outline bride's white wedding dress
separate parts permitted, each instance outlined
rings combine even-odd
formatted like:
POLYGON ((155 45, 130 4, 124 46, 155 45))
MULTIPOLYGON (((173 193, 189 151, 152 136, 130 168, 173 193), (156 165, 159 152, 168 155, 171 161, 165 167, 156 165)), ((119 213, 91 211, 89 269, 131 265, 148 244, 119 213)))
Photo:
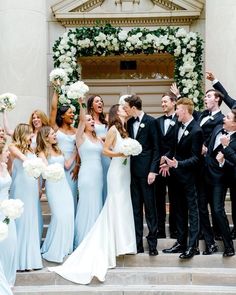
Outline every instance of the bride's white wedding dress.
MULTIPOLYGON (((131 253, 136 253, 136 241, 132 206, 130 192, 130 165, 129 158, 126 165, 123 164, 124 158, 116 157, 112 158, 107 177, 108 195, 103 208, 96 222, 90 231, 75 251, 70 256, 63 265, 49 268, 50 271, 53 271, 65 278, 75 283, 86 284, 90 283, 93 277, 97 277, 100 281, 104 281, 108 268, 114 268, 116 265, 116 256, 131 253)), ((116 144, 112 151, 119 152, 123 139, 117 130, 116 144)), ((92 179, 90 181, 97 181, 92 179)))

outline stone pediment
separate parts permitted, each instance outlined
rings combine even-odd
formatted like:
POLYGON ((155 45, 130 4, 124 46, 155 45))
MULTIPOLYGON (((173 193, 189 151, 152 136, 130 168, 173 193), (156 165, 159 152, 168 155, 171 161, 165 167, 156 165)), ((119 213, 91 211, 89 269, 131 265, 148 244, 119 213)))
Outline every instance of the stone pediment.
POLYGON ((203 9, 205 1, 203 0, 64 0, 51 7, 56 19, 62 23, 65 27, 102 25, 109 23, 115 26, 127 27, 140 26, 159 26, 174 25, 172 26, 186 25, 190 24, 199 17, 203 9))

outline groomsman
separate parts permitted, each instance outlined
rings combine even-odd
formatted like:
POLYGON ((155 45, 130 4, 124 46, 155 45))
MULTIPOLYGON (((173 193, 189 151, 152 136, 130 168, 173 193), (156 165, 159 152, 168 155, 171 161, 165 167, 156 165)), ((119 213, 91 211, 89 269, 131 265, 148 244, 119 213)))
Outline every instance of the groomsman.
POLYGON ((154 182, 156 177, 158 164, 159 155, 156 135, 155 122, 154 118, 146 114, 142 110, 142 101, 139 96, 133 95, 126 98, 124 108, 128 115, 132 117, 127 123, 127 127, 130 137, 135 138, 142 146, 142 152, 140 155, 131 157, 131 194, 134 216, 136 236, 137 250, 138 254, 144 252, 143 243, 143 207, 145 212, 145 217, 149 232, 147 236, 147 239, 149 247, 149 255, 153 256, 158 255, 157 246, 157 217, 154 192, 154 182))
POLYGON ((175 190, 178 194, 175 199, 177 200, 175 204, 176 208, 176 223, 178 234, 177 242, 170 248, 162 250, 165 253, 182 253, 179 257, 182 259, 186 259, 191 258, 195 255, 200 254, 197 245, 199 230, 199 218, 197 196, 196 188, 195 184, 196 176, 195 174, 201 153, 203 141, 203 133, 197 122, 192 117, 194 106, 192 100, 187 98, 182 98, 177 101, 176 114, 178 118, 178 121, 182 123, 177 130, 175 140, 175 147, 165 156, 166 164, 161 165, 161 170, 164 176, 169 173, 168 169, 170 168, 173 175, 175 190), (189 222, 189 239, 188 236, 188 220, 189 222))
POLYGON ((230 109, 235 108, 236 108, 236 100, 230 97, 228 93, 221 83, 215 77, 213 73, 209 72, 207 72, 207 74, 206 78, 211 81, 214 88, 215 89, 221 92, 224 96, 224 101, 225 103, 230 109))
POLYGON ((206 164, 204 177, 206 189, 209 197, 212 201, 213 207, 213 214, 219 228, 223 241, 225 249, 223 255, 224 257, 233 256, 235 252, 232 240, 230 234, 230 230, 228 221, 224 207, 225 196, 226 196, 228 180, 234 176, 235 168, 236 138, 236 109, 233 109, 224 119, 223 129, 221 124, 215 128, 211 137, 206 156, 206 164))
MULTIPOLYGON (((178 126, 178 122, 177 118, 175 114, 175 109, 177 98, 172 92, 170 92, 163 95, 161 99, 161 103, 164 115, 156 119, 157 137, 160 150, 161 163, 165 162, 164 158, 163 156, 174 146, 176 129, 178 126)), ((156 178, 156 193, 156 204, 158 224, 158 229, 157 238, 165 238, 166 236, 165 228, 166 214, 166 198, 167 190, 168 188, 169 208, 169 223, 170 237, 176 238, 176 230, 173 201, 174 196, 173 183, 172 177, 163 177, 160 173, 156 178)))

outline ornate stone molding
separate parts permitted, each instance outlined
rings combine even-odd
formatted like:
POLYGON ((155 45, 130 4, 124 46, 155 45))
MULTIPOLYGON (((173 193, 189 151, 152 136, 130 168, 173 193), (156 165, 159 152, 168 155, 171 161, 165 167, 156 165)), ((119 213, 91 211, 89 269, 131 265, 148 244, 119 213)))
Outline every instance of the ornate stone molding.
POLYGON ((154 4, 164 8, 164 9, 173 10, 183 10, 183 7, 180 6, 174 3, 172 2, 174 1, 166 0, 152 0, 152 1, 154 4))
POLYGON ((105 1, 103 0, 90 0, 86 2, 85 3, 80 5, 74 9, 71 10, 71 12, 87 12, 102 4, 105 1))
POLYGON ((109 0, 109 2, 102 0, 64 0, 51 7, 57 20, 61 22, 65 27, 88 26, 102 25, 109 23, 115 26, 127 27, 140 26, 160 26, 175 25, 173 26, 189 25, 199 17, 204 6, 204 0, 144 0, 149 2, 149 10, 143 11, 139 10, 140 0, 109 0), (121 12, 117 6, 127 2, 132 2, 132 4, 136 4, 136 10, 129 13, 125 11, 121 12), (150 3, 152 3, 152 8, 150 11, 150 3))

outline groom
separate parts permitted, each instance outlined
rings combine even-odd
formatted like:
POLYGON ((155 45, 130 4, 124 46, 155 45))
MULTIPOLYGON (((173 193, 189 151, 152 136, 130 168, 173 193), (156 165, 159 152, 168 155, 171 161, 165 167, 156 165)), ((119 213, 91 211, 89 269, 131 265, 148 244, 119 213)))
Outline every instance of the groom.
POLYGON ((131 195, 134 215, 135 229, 136 233, 137 253, 144 253, 143 242, 143 208, 144 206, 145 216, 149 232, 147 236, 147 239, 149 247, 149 256, 155 256, 159 254, 156 248, 157 244, 157 217, 154 190, 154 183, 157 171, 158 164, 157 164, 159 156, 156 137, 155 122, 154 118, 146 114, 142 110, 142 101, 138 95, 131 95, 125 99, 124 109, 128 115, 132 117, 127 123, 127 127, 130 137, 136 139, 142 146, 142 153, 137 156, 131 157, 131 195))

